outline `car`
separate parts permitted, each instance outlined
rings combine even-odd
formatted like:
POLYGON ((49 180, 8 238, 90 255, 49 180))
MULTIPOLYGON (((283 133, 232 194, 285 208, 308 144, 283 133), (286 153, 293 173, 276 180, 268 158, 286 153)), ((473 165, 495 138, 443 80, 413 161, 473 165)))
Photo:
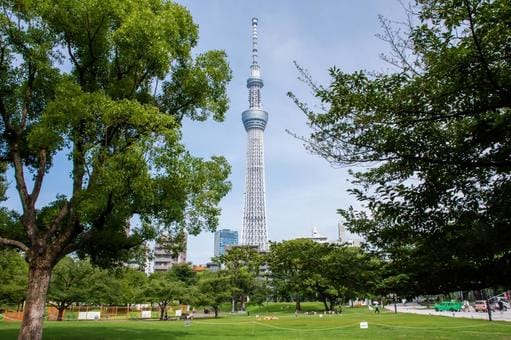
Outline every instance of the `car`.
MULTIPOLYGON (((476 300, 474 306, 474 308, 475 312, 487 312, 487 307, 486 300, 476 300)), ((493 311, 493 306, 492 309, 493 311)))
POLYGON ((493 308, 495 309, 499 309, 500 311, 500 302, 502 302, 502 310, 505 311, 506 311, 511 308, 509 301, 501 297, 499 297, 494 301, 493 302, 493 308))
POLYGON ((450 300, 452 301, 443 301, 434 305, 435 312, 436 311, 461 311, 462 307, 462 302, 454 300, 450 300))

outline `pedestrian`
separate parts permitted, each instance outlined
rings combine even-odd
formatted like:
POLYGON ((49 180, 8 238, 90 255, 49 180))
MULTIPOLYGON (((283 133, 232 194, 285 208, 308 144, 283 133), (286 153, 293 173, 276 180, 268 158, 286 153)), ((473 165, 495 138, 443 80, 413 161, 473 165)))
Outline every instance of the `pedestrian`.
POLYGON ((380 313, 379 307, 379 303, 377 302, 375 302, 375 313, 379 313, 378 314, 380 313))

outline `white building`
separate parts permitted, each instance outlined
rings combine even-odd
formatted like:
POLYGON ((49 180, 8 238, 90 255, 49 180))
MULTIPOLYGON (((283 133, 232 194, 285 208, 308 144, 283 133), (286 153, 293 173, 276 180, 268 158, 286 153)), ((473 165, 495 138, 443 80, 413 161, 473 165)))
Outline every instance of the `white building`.
POLYGON ((320 234, 316 227, 314 227, 312 231, 312 232, 311 236, 304 236, 296 238, 298 239, 309 239, 315 242, 320 243, 328 243, 328 239, 327 237, 320 234))
POLYGON ((356 247, 360 247, 363 242, 364 241, 360 238, 354 237, 347 237, 346 235, 346 231, 345 227, 342 223, 338 223, 338 243, 343 244, 347 244, 345 245, 356 247))
POLYGON ((153 271, 156 272, 168 271, 174 264, 186 263, 186 250, 175 255, 172 254, 157 243, 156 244, 154 250, 154 262, 153 271))

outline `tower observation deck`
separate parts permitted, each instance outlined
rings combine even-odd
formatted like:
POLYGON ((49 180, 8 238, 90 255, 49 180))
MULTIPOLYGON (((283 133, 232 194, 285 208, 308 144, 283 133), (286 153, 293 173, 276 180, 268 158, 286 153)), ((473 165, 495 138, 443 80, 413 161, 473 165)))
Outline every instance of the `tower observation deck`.
POLYGON ((263 82, 261 75, 260 67, 258 63, 258 33, 257 31, 258 19, 253 17, 252 22, 252 63, 250 67, 250 76, 247 81, 247 86, 249 94, 249 109, 242 113, 242 121, 247 132, 247 166, 246 173, 243 221, 241 231, 241 245, 257 246, 259 251, 268 251, 268 237, 266 221, 265 184, 264 157, 264 132, 268 119, 268 113, 262 109, 261 100, 261 90, 263 86, 263 82))

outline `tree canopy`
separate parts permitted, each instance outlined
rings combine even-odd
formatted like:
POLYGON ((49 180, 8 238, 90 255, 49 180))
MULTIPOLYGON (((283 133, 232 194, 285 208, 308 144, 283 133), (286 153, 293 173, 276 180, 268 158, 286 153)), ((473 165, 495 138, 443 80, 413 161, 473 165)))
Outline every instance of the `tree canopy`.
POLYGON ((0 286, 0 303, 5 304, 15 304, 19 305, 22 304, 26 297, 27 275, 28 270, 27 265, 22 255, 17 251, 13 249, 0 249, 0 275, 2 283, 0 286))
POLYGON ((306 78, 325 110, 317 113, 291 95, 307 116, 312 132, 306 143, 310 150, 338 166, 365 165, 365 169, 353 173, 355 187, 350 191, 365 206, 360 212, 351 208, 340 210, 350 230, 361 234, 394 265, 395 273, 408 274, 407 285, 418 293, 432 293, 483 288, 498 285, 510 286, 511 236, 509 203, 511 198, 511 136, 509 128, 511 116, 511 86, 510 31, 511 3, 506 0, 441 0, 418 0, 409 10, 409 22, 398 28, 388 20, 382 19, 383 33, 382 38, 390 43, 391 53, 383 58, 395 66, 394 73, 362 72, 346 73, 335 67, 330 68, 331 82, 327 87, 316 85, 304 70, 306 78))
POLYGON ((342 245, 325 243, 321 244, 308 239, 296 239, 271 244, 270 251, 267 256, 267 261, 271 279, 270 284, 273 288, 273 294, 291 298, 295 303, 295 310, 300 311, 302 301, 311 300, 319 300, 323 302, 326 310, 334 310, 339 305, 343 305, 347 300, 376 294, 376 289, 381 273, 381 264, 378 259, 366 253, 357 247, 349 247, 342 245))

